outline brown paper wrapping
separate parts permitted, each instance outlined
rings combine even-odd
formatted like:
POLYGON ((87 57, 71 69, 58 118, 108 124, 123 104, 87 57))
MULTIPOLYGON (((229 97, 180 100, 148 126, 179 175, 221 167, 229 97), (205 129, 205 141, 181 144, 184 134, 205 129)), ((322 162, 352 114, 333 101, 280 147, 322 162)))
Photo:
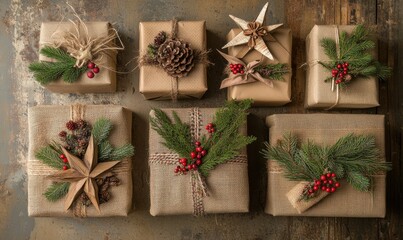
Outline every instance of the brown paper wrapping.
MULTIPOLYGON (((172 82, 173 78, 168 75, 164 70, 158 67, 145 65, 140 67, 140 74, 139 85, 140 91, 146 99, 153 100, 166 100, 171 99, 172 82)), ((194 67, 187 77, 181 78, 178 79, 178 98, 201 98, 207 90, 207 74, 206 65, 199 63, 194 66, 194 67)), ((177 36, 178 38, 190 43, 193 49, 206 50, 206 28, 205 21, 177 21, 177 36)), ((159 32, 164 31, 170 35, 171 35, 172 25, 172 21, 161 21, 157 22, 140 22, 139 27, 139 48, 140 56, 144 55, 147 51, 147 46, 154 42, 154 38, 159 32)))
MULTIPOLYGON (((301 214, 295 209, 288 199, 287 193, 299 184, 299 182, 287 180, 283 175, 281 167, 274 161, 268 160, 268 188, 265 212, 275 216, 314 216, 337 217, 385 217, 386 205, 385 199, 386 193, 386 175, 377 175, 373 176, 373 183, 372 192, 361 192, 356 190, 344 180, 340 181, 341 187, 334 193, 330 194, 319 202, 301 214)), ((340 138, 350 133, 374 135, 377 147, 380 149, 384 162, 385 150, 384 115, 350 114, 280 114, 267 117, 266 122, 269 128, 269 140, 270 144, 275 144, 278 139, 282 139, 284 133, 291 132, 299 137, 303 141, 311 140, 317 144, 330 145, 335 143, 340 138)))
MULTIPOLYGON (((228 89, 227 96, 228 100, 242 100, 250 98, 254 100, 254 105, 259 106, 280 106, 285 104, 291 102, 291 63, 292 39, 291 30, 287 28, 280 28, 270 32, 270 33, 277 41, 273 42, 263 37, 275 60, 273 61, 262 56, 258 51, 250 50, 246 56, 242 59, 246 64, 254 60, 258 60, 262 59, 263 64, 285 63, 290 68, 290 72, 283 75, 283 81, 273 81, 274 85, 273 88, 261 82, 257 82, 229 87, 228 89)), ((228 47, 228 55, 235 56, 247 45, 239 45, 239 46, 228 47)), ((227 36, 227 41, 232 40, 235 36, 241 32, 241 29, 237 28, 230 31, 227 36)))
MULTIPOLYGON (((64 212, 64 198, 54 202, 49 201, 42 195, 53 181, 45 177, 51 174, 57 172, 57 170, 41 163, 39 160, 35 159, 35 152, 42 147, 54 140, 58 141, 58 133, 65 128, 65 123, 71 119, 70 106, 37 106, 29 109, 29 149, 27 165, 28 179, 28 215, 35 217, 44 217, 48 216, 57 217, 73 217, 72 211, 64 212)), ((111 198, 108 202, 100 205, 101 214, 98 212, 93 205, 86 207, 86 213, 87 217, 127 216, 132 207, 132 188, 131 159, 124 159, 116 166, 114 171, 122 183, 118 186, 114 186, 110 188, 111 198)), ((120 146, 127 143, 131 143, 131 136, 132 116, 131 112, 119 106, 105 105, 94 106, 94 105, 85 106, 83 119, 92 124, 102 116, 111 120, 114 127, 109 138, 110 141, 113 146, 120 146)))
MULTIPOLYGON (((324 61, 330 60, 325 53, 320 43, 321 39, 326 38, 335 39, 336 36, 335 31, 336 25, 315 25, 309 34, 306 39, 306 50, 308 67, 306 73, 306 82, 305 107, 310 108, 327 108, 332 106, 336 101, 336 90, 331 92, 331 82, 324 82, 325 78, 331 75, 329 71, 316 62, 319 60, 324 61)), ((339 103, 334 108, 369 108, 379 106, 378 95, 378 80, 374 77, 366 78, 354 79, 346 89, 340 89, 339 103)), ((338 27, 339 34, 344 31, 350 33, 354 30, 355 26, 349 25, 339 26, 338 27)))
MULTIPOLYGON (((203 198, 204 209, 205 213, 224 213, 245 212, 249 212, 249 189, 247 163, 227 163, 219 165, 216 169, 212 170, 206 180, 207 190, 209 196, 203 198)), ((152 216, 165 215, 193 214, 193 206, 190 181, 190 174, 177 176, 173 173, 176 165, 167 165, 150 162, 150 195, 151 203, 150 212, 152 216)), ((173 153, 162 144, 163 140, 150 126, 149 151, 150 156, 156 153, 173 153)), ((216 110, 203 108, 201 110, 201 136, 205 133, 204 126, 213 120, 216 110)), ((163 109, 170 116, 172 116, 172 110, 176 111, 182 120, 182 121, 190 123, 189 113, 191 109, 163 109)), ((246 155, 246 149, 243 149, 239 155, 246 155)), ((246 127, 240 130, 246 134, 246 127)), ((153 117, 153 111, 149 114, 153 117)))
MULTIPOLYGON (((100 68, 100 72, 93 78, 91 79, 87 77, 86 73, 82 74, 80 78, 75 83, 67 83, 60 79, 42 86, 53 92, 62 93, 95 93, 116 92, 116 73, 105 68, 100 68)), ((72 23, 68 22, 45 22, 41 24, 40 39, 40 47, 42 47, 49 43, 53 42, 52 36, 55 32, 66 31, 75 31, 72 23)), ((90 37, 94 37, 107 36, 112 27, 109 22, 87 22, 85 23, 88 28, 88 33, 90 37)), ((105 56, 100 61, 101 64, 110 69, 116 69, 116 53, 110 52, 110 57, 105 56)), ((39 55, 39 61, 51 61, 53 60, 42 55, 39 55)))

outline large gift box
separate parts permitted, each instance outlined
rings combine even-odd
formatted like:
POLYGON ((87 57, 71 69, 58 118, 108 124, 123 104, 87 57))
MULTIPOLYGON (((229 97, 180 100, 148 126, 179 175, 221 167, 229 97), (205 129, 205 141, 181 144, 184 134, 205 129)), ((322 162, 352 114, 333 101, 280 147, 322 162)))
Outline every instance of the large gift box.
MULTIPOLYGON (((56 217, 73 217, 71 216, 89 217, 126 216, 131 209, 132 203, 132 187, 131 158, 124 158, 115 166, 110 170, 103 173, 95 178, 93 184, 98 185, 97 193, 103 194, 105 184, 99 183, 106 180, 119 181, 118 184, 108 187, 107 197, 107 202, 102 202, 103 196, 99 196, 99 212, 93 205, 79 205, 78 199, 83 196, 76 195, 75 200, 69 209, 66 211, 66 203, 68 195, 54 201, 50 201, 45 197, 45 193, 54 182, 50 175, 55 175, 73 170, 72 160, 69 155, 69 162, 72 169, 68 169, 58 170, 46 164, 37 158, 38 151, 47 145, 54 146, 54 142, 59 143, 59 137, 65 137, 66 133, 62 134, 62 130, 73 121, 78 121, 80 125, 83 120, 87 122, 95 129, 94 123, 100 119, 107 119, 112 123, 113 127, 107 140, 113 147, 117 147, 131 143, 132 113, 120 106, 104 105, 89 105, 85 106, 81 105, 74 105, 70 106, 38 106, 30 108, 28 113, 29 121, 29 150, 27 163, 28 183, 28 216, 39 217, 49 216, 56 217)), ((98 171, 100 166, 104 167, 109 164, 115 164, 112 162, 100 162, 100 157, 98 153, 97 165, 93 165, 90 177, 97 175, 93 171, 98 171)), ((91 185, 88 181, 79 194, 83 191, 87 192, 91 185)), ((77 184, 74 177, 79 177, 76 172, 70 185, 77 184)), ((54 161, 63 161, 56 155, 54 161)))
MULTIPOLYGON (((187 76, 178 78, 173 77, 167 74, 163 69, 158 66, 140 64, 140 74, 139 85, 140 91, 146 99, 166 100, 173 98, 173 94, 177 98, 201 98, 207 90, 207 74, 206 65, 200 62, 195 64, 187 76)), ((139 27, 139 48, 140 56, 147 54, 147 49, 149 45, 154 43, 154 39, 160 32, 164 32, 171 38, 174 30, 177 38, 187 42, 194 51, 193 53, 205 51, 207 43, 206 36, 206 25, 205 21, 158 21, 156 22, 140 22, 139 27)))
MULTIPOLYGON (((199 192, 194 187, 198 180, 196 176, 190 172, 185 175, 178 175, 174 174, 174 169, 179 159, 179 155, 171 151, 163 144, 163 140, 157 132, 150 127, 149 146, 150 190, 150 195, 151 203, 150 212, 152 216, 163 215, 171 215, 188 214, 201 215, 207 213, 223 213, 248 212, 249 208, 249 193, 248 172, 246 152, 246 148, 242 149, 237 157, 219 165, 210 172, 205 181, 207 196, 201 197, 199 192)), ((206 124, 212 121, 217 109, 199 108, 193 108, 189 109, 162 109, 172 119, 172 110, 176 112, 182 121, 189 124, 194 137, 199 134, 206 124)), ((240 130, 242 134, 246 134, 246 125, 240 130)), ((152 110, 149 115, 152 117, 156 114, 152 110)))
MULTIPOLYGON (((317 198, 312 200, 314 205, 307 209, 306 206, 299 206, 300 214, 294 206, 295 202, 291 203, 290 199, 290 194, 295 194, 291 190, 296 189, 300 183, 297 181, 290 181, 284 177, 284 170, 276 161, 268 160, 268 188, 265 212, 275 216, 314 216, 337 217, 385 217, 386 205, 385 199, 386 193, 386 176, 382 172, 371 176, 373 180, 371 188, 369 192, 362 192, 355 189, 344 180, 340 180, 341 186, 336 192, 324 197, 326 193, 321 192, 317 198)), ((330 114, 279 114, 267 117, 266 122, 269 128, 269 143, 275 145, 278 140, 283 138, 283 134, 287 133, 291 133, 295 135, 305 143, 309 140, 322 146, 334 144, 342 137, 351 133, 358 134, 369 135, 375 137, 375 144, 380 152, 381 161, 385 161, 385 140, 384 115, 330 114)))
MULTIPOLYGON (((43 86, 53 92, 62 93, 93 93, 116 92, 116 58, 117 52, 115 51, 108 50, 101 53, 102 56, 97 56, 100 71, 96 73, 94 78, 89 78, 85 72, 73 83, 66 82, 61 79, 47 83, 43 86)), ((77 34, 77 28, 79 31, 79 36, 84 37, 88 37, 91 39, 106 37, 111 34, 115 34, 110 23, 106 22, 85 22, 85 27, 76 25, 70 22, 44 22, 41 26, 39 45, 41 49, 45 46, 55 44, 58 38, 57 36, 65 34, 67 32, 77 34)), ((41 61, 53 61, 55 60, 40 54, 38 59, 41 61)), ((116 38, 114 41, 119 42, 116 38)))
MULTIPOLYGON (((281 27, 269 32, 271 34, 262 37, 275 60, 271 60, 264 56, 258 51, 254 49, 250 50, 241 60, 247 64, 256 60, 261 60, 261 65, 281 63, 286 65, 289 71, 282 76, 282 80, 273 81, 274 86, 270 87, 262 82, 258 81, 251 83, 237 85, 228 87, 227 96, 228 100, 235 100, 254 99, 254 105, 261 106, 280 106, 285 104, 291 102, 291 63, 292 41, 292 37, 291 30, 285 27, 281 27)), ((236 56, 242 51, 249 46, 240 45, 228 47, 228 54, 232 56, 236 56)), ((230 41, 242 31, 240 28, 235 28, 230 30, 227 36, 227 41, 230 41)))
POLYGON ((338 26, 334 25, 315 25, 306 38, 307 71, 306 76, 305 107, 310 108, 328 108, 332 107, 337 108, 367 108, 379 106, 378 95, 378 82, 377 77, 357 78, 345 88, 340 90, 339 92, 335 90, 332 91, 331 82, 325 82, 326 77, 332 74, 327 69, 317 62, 319 61, 326 62, 330 60, 321 45, 321 40, 324 38, 328 38, 336 40, 342 32, 352 33, 356 26, 348 25, 342 25, 338 26))

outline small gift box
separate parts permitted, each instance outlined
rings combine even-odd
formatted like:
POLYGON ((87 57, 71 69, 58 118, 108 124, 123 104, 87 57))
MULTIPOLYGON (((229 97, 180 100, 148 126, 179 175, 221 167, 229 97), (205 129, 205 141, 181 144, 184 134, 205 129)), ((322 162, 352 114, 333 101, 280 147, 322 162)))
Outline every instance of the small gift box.
POLYGON ((242 62, 232 61, 224 56, 227 60, 230 66, 235 63, 241 64, 241 71, 236 71, 232 68, 228 70, 229 76, 225 81, 220 88, 228 87, 227 96, 229 100, 235 100, 254 99, 254 105, 263 106, 279 106, 291 102, 291 65, 292 37, 290 29, 281 26, 283 24, 264 26, 264 19, 268 4, 266 4, 255 21, 249 23, 244 20, 231 16, 234 20, 242 28, 235 28, 230 31, 227 36, 228 43, 223 47, 228 47, 228 54, 232 57, 238 58, 242 62), (244 75, 243 80, 236 81, 237 75, 244 75))
POLYGON ((150 212, 152 216, 165 215, 193 214, 197 216, 207 213, 223 213, 248 212, 249 206, 249 190, 247 160, 245 145, 251 142, 254 138, 246 137, 246 126, 243 122, 241 129, 231 133, 226 133, 231 135, 231 139, 238 139, 237 143, 231 143, 231 147, 235 146, 242 147, 239 150, 235 149, 236 154, 232 152, 229 159, 225 159, 227 150, 222 151, 224 142, 218 141, 228 141, 228 135, 224 135, 225 129, 219 129, 223 122, 216 119, 222 119, 216 109, 192 108, 190 109, 167 109, 150 112, 151 120, 149 147, 150 182, 150 193, 151 203, 150 212), (172 150, 175 141, 167 141, 161 134, 167 129, 174 132, 180 127, 174 129, 164 127, 156 128, 155 122, 161 123, 161 115, 168 116, 168 119, 174 119, 177 124, 177 117, 183 122, 179 124, 191 134, 187 135, 174 137, 178 142, 189 137, 191 146, 183 146, 183 151, 179 149, 180 153, 172 150), (220 134, 224 139, 217 140, 219 136, 214 134, 220 134), (207 135, 202 137, 205 127, 207 135), (217 125, 213 121, 217 120, 217 125), (216 164, 216 160, 221 162, 216 164))
POLYGON ((153 100, 162 100, 184 98, 201 98, 207 90, 207 74, 206 67, 207 61, 206 42, 206 26, 205 21, 178 21, 172 21, 148 22, 140 22, 139 29, 140 72, 139 89, 146 99, 153 100), (178 49, 175 51, 170 51, 174 48, 178 49))
POLYGON ((56 217, 93 217, 126 216, 130 211, 132 204, 132 188, 131 157, 134 151, 131 141, 132 113, 119 106, 72 105, 74 106, 37 106, 29 109, 29 149, 27 165, 28 181, 28 215, 35 217, 51 216, 56 217))
POLYGON ((107 22, 79 22, 45 22, 41 24, 40 39, 40 49, 39 62, 30 64, 30 69, 34 74, 35 79, 45 87, 51 91, 59 93, 91 93, 116 92, 116 62, 117 50, 122 50, 123 46, 115 29, 107 22))
POLYGON ((382 67, 376 61, 371 59, 375 52, 376 44, 375 42, 370 43, 370 48, 366 47, 357 52, 356 49, 362 42, 368 43, 371 37, 366 33, 359 37, 357 41, 350 41, 351 37, 361 31, 367 31, 361 26, 315 25, 306 38, 307 69, 306 76, 306 83, 305 106, 309 108, 369 108, 379 106, 378 95, 378 81, 377 76, 382 77, 381 71, 382 67), (355 50, 355 54, 350 54, 346 48, 355 50))
POLYGON ((390 166, 385 161, 385 144, 384 115, 328 114, 279 114, 267 117, 266 122, 269 128, 269 143, 265 152, 268 159, 268 188, 265 212, 275 216, 312 216, 335 217, 384 217, 386 210, 386 179, 385 170, 389 170, 390 166), (310 177, 314 171, 318 172, 315 177, 310 177), (291 154, 281 155, 284 151, 291 154), (283 157, 288 155, 292 160, 283 157))

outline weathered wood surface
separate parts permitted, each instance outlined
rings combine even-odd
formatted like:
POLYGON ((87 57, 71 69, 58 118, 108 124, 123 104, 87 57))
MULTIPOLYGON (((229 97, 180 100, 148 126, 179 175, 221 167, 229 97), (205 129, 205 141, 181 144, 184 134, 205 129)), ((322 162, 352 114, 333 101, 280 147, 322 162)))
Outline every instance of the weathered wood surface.
MULTIPOLYGON (((402 144, 401 139, 403 98, 401 94, 403 87, 399 81, 403 74, 403 22, 403 12, 398 10, 400 0, 337 0, 333 1, 303 0, 270 1, 267 23, 284 23, 293 30, 293 72, 292 103, 282 107, 253 109, 249 121, 249 133, 258 136, 258 141, 248 149, 250 164, 251 214, 221 214, 198 218, 187 216, 151 217, 148 212, 149 202, 147 153, 148 123, 148 113, 151 107, 218 107, 225 101, 225 91, 218 90, 224 63, 215 51, 211 57, 216 64, 209 69, 209 89, 202 101, 181 101, 177 103, 145 101, 138 92, 138 72, 119 76, 118 92, 114 94, 89 94, 85 95, 65 94, 53 94, 41 88, 27 71, 27 65, 38 57, 39 26, 42 21, 58 21, 68 10, 63 1, 39 0, 35 1, 5 0, 0 2, 0 14, 2 21, 0 29, 0 77, 1 81, 0 96, 0 136, 0 239, 198 239, 403 239, 402 205, 403 197, 401 156, 402 144), (339 112, 387 114, 387 157, 394 167, 388 178, 388 204, 387 217, 383 219, 273 217, 263 214, 266 186, 265 161, 258 153, 263 141, 267 139, 267 130, 264 125, 263 117, 275 113, 299 113, 308 112, 303 107, 305 83, 304 70, 298 68, 305 60, 305 38, 314 24, 355 24, 359 23, 376 24, 378 29, 380 61, 394 67, 393 77, 380 85, 381 108, 366 110, 345 110, 339 112), (28 141, 27 136, 27 107, 41 104, 69 104, 75 102, 90 104, 120 104, 134 111, 134 142, 137 152, 134 162, 134 212, 127 218, 91 219, 27 218, 27 177, 25 171, 28 141)), ((231 14, 247 19, 253 19, 266 0, 234 1, 215 1, 211 0, 197 1, 122 0, 118 1, 74 0, 69 2, 88 20, 106 20, 116 23, 127 49, 119 56, 119 63, 125 63, 137 55, 138 47, 138 21, 173 19, 174 15, 180 19, 206 19, 208 30, 208 48, 219 48, 225 44, 225 35, 235 24, 227 15, 231 14)), ((126 71, 129 67, 119 69, 126 71)))

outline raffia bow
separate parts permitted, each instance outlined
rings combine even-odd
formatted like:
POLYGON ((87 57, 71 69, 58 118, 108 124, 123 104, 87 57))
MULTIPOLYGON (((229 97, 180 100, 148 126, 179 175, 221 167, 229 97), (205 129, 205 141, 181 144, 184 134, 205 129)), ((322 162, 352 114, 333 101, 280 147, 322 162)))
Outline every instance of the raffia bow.
POLYGON ((237 85, 250 83, 258 81, 262 82, 267 85, 271 87, 273 87, 273 81, 269 79, 267 79, 261 76, 255 69, 257 67, 261 64, 261 60, 256 60, 246 64, 241 60, 237 58, 218 51, 229 63, 241 64, 245 67, 244 72, 243 74, 239 73, 240 74, 232 74, 232 73, 228 71, 229 77, 228 77, 222 81, 220 88, 221 89, 237 85))
POLYGON ((269 33, 267 31, 264 27, 263 28, 261 23, 255 21, 253 22, 248 23, 247 27, 248 27, 247 29, 243 30, 243 34, 246 36, 249 36, 250 38, 248 42, 248 46, 252 48, 256 46, 256 39, 259 39, 257 38, 265 36, 269 33))

